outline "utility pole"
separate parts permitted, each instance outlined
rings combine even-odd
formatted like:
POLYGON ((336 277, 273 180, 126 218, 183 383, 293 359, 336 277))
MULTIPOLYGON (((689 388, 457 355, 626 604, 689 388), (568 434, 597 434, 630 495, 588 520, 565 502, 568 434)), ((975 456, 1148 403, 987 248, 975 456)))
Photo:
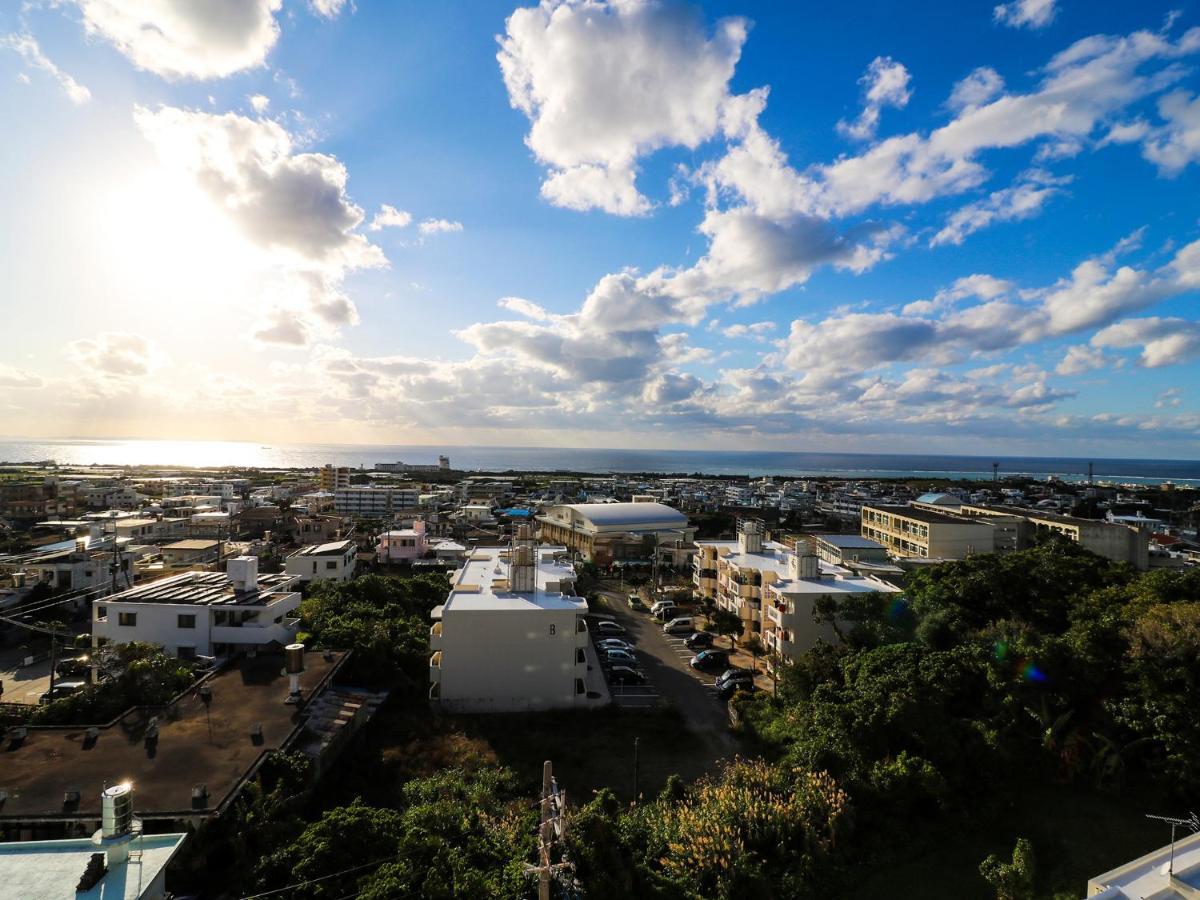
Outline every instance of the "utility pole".
POLYGON ((639 774, 639 750, 640 738, 635 736, 634 745, 633 782, 633 795, 635 804, 638 800, 639 774))
POLYGON ((539 900, 550 900, 551 869, 550 865, 551 819, 552 765, 551 760, 545 760, 543 770, 539 833, 539 863, 538 867, 539 887, 539 900))

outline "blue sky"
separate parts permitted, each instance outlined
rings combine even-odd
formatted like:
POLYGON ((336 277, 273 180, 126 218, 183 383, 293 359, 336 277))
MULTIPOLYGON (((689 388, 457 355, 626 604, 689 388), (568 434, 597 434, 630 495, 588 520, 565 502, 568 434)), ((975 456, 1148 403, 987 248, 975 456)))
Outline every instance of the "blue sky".
POLYGON ((827 4, 590 2, 430 4, 265 0, 215 2, 76 0, 0 11, 0 102, 8 110, 0 219, 0 293, 9 336, 0 364, 0 404, 9 436, 104 436, 372 442, 1196 456, 1200 446, 1199 378, 1200 17, 1187 6, 1035 0, 994 3, 827 4))

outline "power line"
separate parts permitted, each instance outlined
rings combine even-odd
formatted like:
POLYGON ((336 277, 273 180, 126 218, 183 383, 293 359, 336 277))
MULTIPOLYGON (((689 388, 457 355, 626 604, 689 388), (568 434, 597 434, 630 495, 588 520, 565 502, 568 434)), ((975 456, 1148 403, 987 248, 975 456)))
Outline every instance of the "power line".
MULTIPOLYGON (((334 878, 380 865, 386 862, 392 861, 395 857, 388 857, 371 862, 322 876, 253 895, 247 895, 241 900, 255 900, 259 898, 271 896, 334 878)), ((357 896, 357 892, 349 896, 357 896)))

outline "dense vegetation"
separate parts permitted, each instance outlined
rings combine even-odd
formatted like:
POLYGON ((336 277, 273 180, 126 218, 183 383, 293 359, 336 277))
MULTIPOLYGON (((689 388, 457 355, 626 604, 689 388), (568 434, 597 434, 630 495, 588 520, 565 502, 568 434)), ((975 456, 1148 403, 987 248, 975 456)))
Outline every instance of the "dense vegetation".
MULTIPOLYGON (((687 898, 808 898, 855 895, 870 872, 888 875, 904 862, 937 851, 960 830, 1003 816, 1025 797, 1068 791, 1073 803, 1132 794, 1156 808, 1187 810, 1200 800, 1199 718, 1194 713, 1200 666, 1200 570, 1136 572, 1055 540, 1017 555, 978 557, 914 572, 903 601, 878 595, 858 597, 838 609, 839 646, 820 645, 786 673, 776 697, 764 692, 736 701, 745 739, 755 753, 689 785, 673 778, 658 797, 627 807, 608 789, 576 802, 567 837, 554 848, 572 864, 555 887, 555 896, 687 898)), ((236 828, 248 831, 246 871, 258 891, 309 881, 290 896, 323 897, 528 897, 537 889, 522 867, 535 859, 536 787, 486 759, 421 777, 408 776, 371 799, 308 805, 308 816, 281 786, 261 785, 243 799, 236 828)), ((304 604, 305 625, 318 642, 362 647, 362 674, 424 676, 428 609, 442 598, 440 581, 367 577, 351 584, 321 588, 304 604)), ((1064 848, 1006 826, 954 887, 954 896, 1075 897, 1082 893, 1081 873, 1055 868, 1064 848)), ((1045 815, 1068 819, 1075 810, 1048 802, 1045 815)), ((1135 848, 1118 843, 1116 853, 1134 855, 1135 848)), ((1042 812, 1018 818, 1023 829, 1042 812)))
POLYGON ((95 660, 101 680, 78 693, 38 708, 30 722, 37 725, 67 725, 100 724, 110 721, 132 707, 163 705, 194 682, 194 674, 190 667, 175 657, 163 653, 161 648, 153 644, 134 642, 103 647, 97 651, 95 660))

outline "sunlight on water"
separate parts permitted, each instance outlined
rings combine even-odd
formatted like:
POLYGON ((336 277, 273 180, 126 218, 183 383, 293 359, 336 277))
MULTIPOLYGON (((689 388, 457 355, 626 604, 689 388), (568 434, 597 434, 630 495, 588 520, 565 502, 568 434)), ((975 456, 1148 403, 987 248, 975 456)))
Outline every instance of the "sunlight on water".
POLYGON ((37 446, 44 449, 48 455, 43 458, 56 460, 60 464, 129 465, 194 467, 198 468, 223 466, 250 467, 267 467, 278 464, 274 451, 269 447, 250 442, 125 440, 121 441, 40 441, 37 446))

